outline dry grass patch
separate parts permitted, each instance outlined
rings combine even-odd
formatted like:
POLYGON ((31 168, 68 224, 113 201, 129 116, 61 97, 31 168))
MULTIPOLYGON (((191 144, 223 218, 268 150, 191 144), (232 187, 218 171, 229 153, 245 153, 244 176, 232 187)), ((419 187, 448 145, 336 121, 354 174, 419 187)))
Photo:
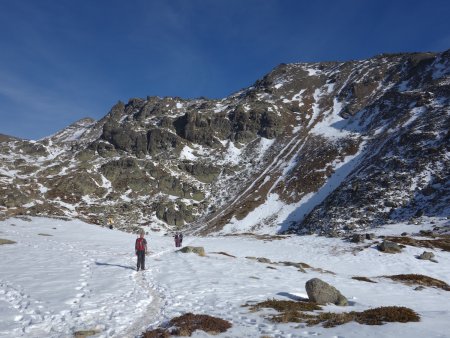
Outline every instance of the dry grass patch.
POLYGON ((170 329, 159 328, 154 330, 148 331, 143 334, 143 338, 166 338, 172 335, 179 336, 191 336, 197 329, 213 335, 225 332, 232 326, 231 323, 223 319, 206 315, 199 315, 188 313, 181 316, 171 319, 167 325, 170 329))
POLYGON ((260 240, 269 241, 278 240, 282 240, 291 237, 291 235, 277 235, 261 234, 257 234, 246 232, 242 233, 224 234, 225 237, 243 237, 243 236, 247 237, 251 237, 260 240))
POLYGON ((232 326, 231 323, 225 320, 207 315, 196 315, 191 313, 187 313, 179 317, 173 318, 169 323, 177 328, 171 334, 186 336, 190 336, 193 332, 197 330, 201 330, 206 332, 210 334, 218 334, 226 331, 232 326))
POLYGON ((354 321, 364 325, 382 325, 387 322, 398 322, 402 323, 411 322, 416 322, 420 321, 419 315, 411 309, 405 307, 391 306, 386 307, 380 307, 359 312, 335 313, 327 312, 319 314, 313 318, 305 319, 308 326, 316 325, 322 323, 323 327, 328 328, 333 327, 354 321))
POLYGON ((101 332, 97 331, 98 330, 80 330, 82 331, 78 331, 74 332, 74 337, 77 338, 84 338, 95 335, 101 332))
POLYGON ((423 239, 415 239, 410 237, 404 236, 400 237, 394 236, 387 236, 386 239, 395 243, 400 244, 426 248, 433 249, 437 249, 435 248, 441 249, 445 251, 450 251, 450 235, 440 235, 439 238, 429 239, 421 240, 423 239))
POLYGON ((167 330, 160 328, 145 332, 142 336, 144 338, 168 338, 170 337, 170 333, 167 330))
POLYGON ((274 299, 251 305, 243 305, 251 308, 250 311, 256 311, 265 308, 272 308, 280 313, 268 317, 272 322, 283 323, 287 323, 291 322, 300 323, 305 323, 309 326, 321 324, 326 328, 334 327, 340 325, 353 321, 366 325, 381 325, 386 322, 399 322, 403 323, 410 322, 416 322, 420 320, 419 315, 411 309, 404 307, 391 306, 375 308, 360 312, 348 312, 340 313, 326 312, 314 313, 315 310, 321 310, 321 307, 314 303, 306 302, 284 301, 274 299))
POLYGON ((352 278, 352 279, 360 281, 368 282, 373 283, 377 283, 377 282, 370 279, 366 277, 360 276, 355 276, 353 277, 352 278))
POLYGON ((229 257, 236 258, 236 256, 229 254, 225 252, 210 252, 213 254, 217 254, 224 255, 229 257))
POLYGON ((293 322, 298 323, 305 322, 310 319, 316 317, 313 315, 304 312, 311 312, 315 310, 321 310, 322 308, 315 303, 311 302, 296 301, 280 300, 273 299, 254 304, 247 304, 243 306, 249 307, 250 311, 255 312, 264 308, 270 308, 275 310, 279 312, 279 314, 269 316, 269 320, 279 323, 284 323, 293 322))
POLYGON ((257 257, 247 256, 246 259, 254 260, 260 263, 277 265, 280 266, 291 266, 296 268, 300 271, 304 273, 306 273, 305 269, 310 269, 313 271, 317 272, 330 274, 335 275, 335 273, 331 271, 313 267, 306 263, 302 262, 292 262, 286 261, 274 262, 267 258, 263 257, 257 257))
POLYGON ((361 324, 372 325, 381 325, 385 322, 398 322, 402 323, 411 322, 416 322, 420 321, 420 317, 417 313, 410 309, 405 307, 391 306, 386 307, 380 307, 363 311, 364 312, 357 313, 355 320, 356 321, 361 324))
POLYGON ((0 237, 0 245, 9 244, 14 244, 17 242, 13 241, 6 239, 1 239, 0 237))
POLYGON ((392 280, 400 282, 409 285, 419 285, 423 286, 436 287, 442 289, 446 291, 450 291, 450 286, 445 282, 428 276, 417 274, 398 274, 400 275, 384 276, 383 277, 392 279, 392 280))
POLYGON ((258 303, 254 304, 247 304, 243 307, 249 307, 250 311, 257 311, 263 308, 271 308, 279 312, 307 311, 321 310, 322 308, 318 305, 316 303, 310 302, 297 301, 281 300, 272 299, 268 300, 258 303))

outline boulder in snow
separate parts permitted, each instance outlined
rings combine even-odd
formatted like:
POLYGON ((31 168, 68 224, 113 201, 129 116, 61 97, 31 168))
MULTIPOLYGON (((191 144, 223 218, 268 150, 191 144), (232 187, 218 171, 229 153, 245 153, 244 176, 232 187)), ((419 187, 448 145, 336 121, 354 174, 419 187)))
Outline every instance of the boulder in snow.
POLYGON ((205 251, 203 247, 199 247, 187 246, 179 250, 178 251, 178 252, 187 253, 195 253, 199 255, 200 256, 205 256, 205 251))
POLYGON ((434 253, 430 252, 424 251, 421 255, 417 257, 418 259, 425 260, 429 260, 433 262, 434 262, 438 263, 437 262, 434 258, 435 257, 434 253))
POLYGON ((396 243, 386 240, 385 239, 382 243, 377 246, 378 250, 383 252, 390 253, 397 253, 401 252, 401 247, 396 243))
POLYGON ((354 234, 351 238, 351 242, 355 243, 359 243, 364 242, 364 241, 366 238, 367 237, 363 234, 354 234))
POLYGON ((343 306, 349 305, 347 299, 337 289, 325 282, 317 278, 312 279, 307 281, 305 287, 310 301, 314 302, 318 304, 323 304, 332 303, 336 305, 343 306))

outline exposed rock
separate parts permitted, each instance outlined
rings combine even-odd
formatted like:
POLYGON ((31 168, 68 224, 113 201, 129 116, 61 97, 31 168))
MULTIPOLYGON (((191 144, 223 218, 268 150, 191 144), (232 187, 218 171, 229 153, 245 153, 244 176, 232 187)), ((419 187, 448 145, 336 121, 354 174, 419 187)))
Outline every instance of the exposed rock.
POLYGON ((367 240, 371 240, 375 239, 376 235, 373 233, 367 233, 366 235, 365 233, 365 237, 367 240))
POLYGON ((318 304, 324 304, 330 303, 341 306, 345 306, 348 305, 348 301, 337 289, 325 282, 317 278, 312 279, 307 281, 305 287, 310 301, 314 302, 318 304))
POLYGON ((354 234, 351 238, 351 242, 356 243, 360 243, 364 242, 365 238, 366 240, 366 235, 364 234, 354 234))
MULTIPOLYGON (((281 227, 289 232, 349 237, 382 224, 410 220, 412 224, 420 224, 422 216, 442 216, 450 203, 448 144, 450 125, 447 112, 450 105, 450 53, 409 53, 378 56, 367 60, 343 62, 299 63, 279 66, 251 86, 222 99, 163 97, 131 98, 127 103, 119 102, 101 120, 83 119, 42 140, 32 141, 0 136, 0 218, 21 214, 75 217, 100 225, 105 214, 118 214, 115 228, 131 230, 158 217, 158 227, 190 227, 202 234, 220 231, 233 219, 240 220, 265 203, 269 193, 278 194, 280 203, 296 204, 310 194, 314 202, 314 194, 331 181, 338 185, 308 213, 291 219, 281 227), (345 168, 355 165, 347 176, 345 168)), ((270 233, 279 227, 278 208, 274 208, 250 230, 265 229, 270 233)))
POLYGON ((383 252, 390 253, 397 253, 401 252, 401 247, 396 243, 386 240, 385 239, 382 243, 377 246, 378 250, 383 252))
POLYGON ((416 257, 419 259, 424 260, 429 260, 433 262, 437 263, 437 261, 433 252, 429 252, 425 251, 420 255, 416 257))
POLYGON ((186 246, 176 252, 189 253, 195 253, 200 256, 205 256, 205 251, 203 247, 200 247, 186 246))

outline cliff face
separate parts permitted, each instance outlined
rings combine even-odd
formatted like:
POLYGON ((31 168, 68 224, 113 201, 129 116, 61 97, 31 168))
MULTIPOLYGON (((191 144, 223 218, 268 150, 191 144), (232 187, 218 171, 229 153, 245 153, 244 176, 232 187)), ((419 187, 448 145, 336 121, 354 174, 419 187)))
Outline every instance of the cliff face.
POLYGON ((449 215, 449 147, 450 51, 438 54, 427 53, 384 55, 361 61, 280 65, 252 86, 221 100, 146 97, 132 99, 126 104, 118 102, 105 117, 98 121, 83 119, 52 136, 38 141, 28 141, 7 138, 0 143, 0 212, 4 217, 16 214, 47 214, 80 218, 99 224, 112 214, 117 226, 124 228, 147 224, 157 227, 184 227, 201 234, 216 232, 251 232, 273 233, 278 231, 331 233, 344 229, 354 229, 422 215, 449 215))

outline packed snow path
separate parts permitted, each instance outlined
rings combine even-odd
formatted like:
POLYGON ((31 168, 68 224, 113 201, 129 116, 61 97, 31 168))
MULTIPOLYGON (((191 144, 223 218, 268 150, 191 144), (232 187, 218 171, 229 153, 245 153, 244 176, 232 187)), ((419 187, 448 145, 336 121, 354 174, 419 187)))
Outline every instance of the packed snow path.
MULTIPOLYGON (((446 251, 426 249, 435 253, 438 263, 418 260, 415 256, 423 252, 424 248, 406 247, 399 255, 382 254, 372 247, 359 251, 357 245, 339 239, 310 236, 294 236, 280 240, 260 240, 250 237, 228 237, 186 238, 184 244, 194 243, 205 248, 208 256, 202 257, 192 254, 176 254, 172 236, 151 233, 147 238, 151 252, 146 261, 147 271, 135 272, 134 240, 136 236, 75 221, 37 218, 31 220, 11 219, 0 222, 0 237, 18 242, 0 246, 0 337, 73 337, 74 331, 95 329, 99 332, 95 337, 136 337, 147 328, 154 328, 173 317, 189 312, 215 316, 231 321, 234 327, 217 337, 346 337, 449 337, 450 304, 448 291, 428 287, 420 291, 414 290, 415 286, 409 286, 394 282, 380 276, 407 273, 422 274, 449 282, 450 270, 450 255, 446 251), (254 313, 241 305, 274 298, 284 300, 306 297, 305 282, 315 276, 337 287, 348 299, 351 305, 345 308, 329 305, 324 309, 332 312, 361 311, 380 306, 406 306, 417 312, 422 320, 417 323, 390 323, 380 326, 361 325, 354 322, 328 329, 320 326, 309 327, 300 323, 273 323, 264 318, 270 310, 254 313), (308 269, 305 274, 292 266, 284 266, 258 262, 248 256, 268 258, 273 262, 305 262, 318 270, 308 269), (364 276, 373 279, 378 283, 370 283, 353 280, 352 276, 364 276), (225 256, 219 252, 231 254, 236 257, 225 256)), ((400 224, 377 230, 378 234, 398 234, 432 228, 430 221, 421 226, 400 224)), ((438 226, 448 224, 449 220, 435 220, 438 226)), ((193 337, 208 337, 205 332, 196 332, 193 337)))
POLYGON ((147 326, 161 316, 161 302, 160 289, 153 280, 154 269, 148 264, 149 269, 143 272, 136 272, 136 259, 134 255, 134 236, 114 230, 104 229, 75 221, 70 222, 48 219, 36 219, 32 222, 15 219, 2 223, 0 235, 15 240, 17 244, 2 247, 0 285, 0 337, 67 337, 80 330, 97 330, 105 337, 132 337, 144 331, 147 326))

